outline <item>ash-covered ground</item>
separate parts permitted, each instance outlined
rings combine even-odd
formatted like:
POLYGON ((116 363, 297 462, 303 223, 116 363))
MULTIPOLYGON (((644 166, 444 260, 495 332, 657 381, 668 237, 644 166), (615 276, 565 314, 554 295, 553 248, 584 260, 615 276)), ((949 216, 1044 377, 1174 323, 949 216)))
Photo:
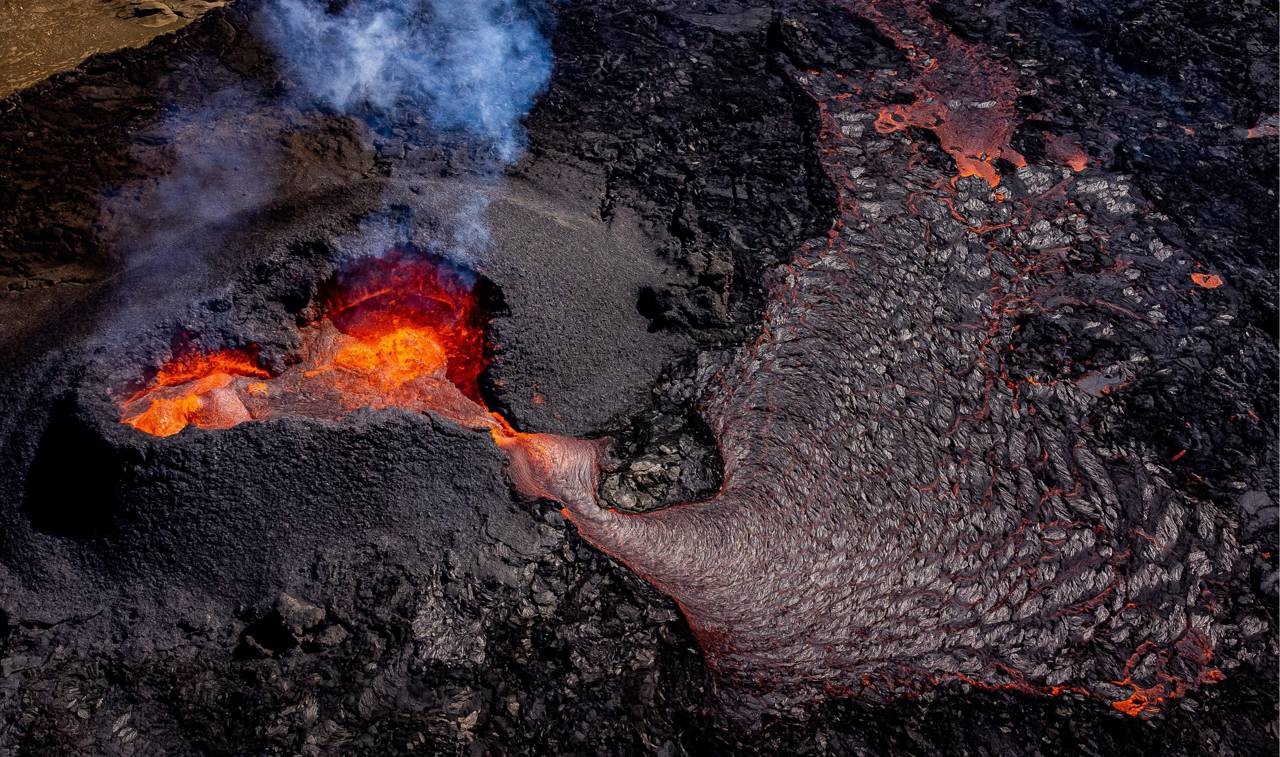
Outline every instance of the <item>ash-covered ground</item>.
MULTIPOLYGON (((0 261, 3 280, 0 509, 0 749, 22 754, 277 753, 1075 753, 1258 754, 1276 744, 1276 158, 1274 7, 1234 3, 713 2, 694 5, 600 0, 561 5, 542 19, 552 36, 556 73, 528 119, 528 154, 495 185, 466 144, 418 119, 307 108, 279 95, 296 86, 258 34, 262 4, 237 3, 143 49, 107 54, 5 100, 0 108, 0 261), (675 603, 580 538, 553 507, 514 496, 489 436, 405 411, 361 411, 336 422, 290 418, 154 439, 121 424, 113 393, 163 361, 177 340, 210 348, 258 345, 264 366, 285 367, 324 287, 351 257, 395 246, 437 250, 474 232, 463 220, 484 197, 490 244, 467 264, 483 278, 493 351, 485 399, 521 430, 614 438, 599 494, 603 503, 634 512, 713 497, 726 535, 767 497, 791 510, 698 562, 723 578, 750 556, 753 580, 717 583, 716 601, 667 581, 695 622, 734 634, 696 639, 675 603), (801 525, 820 517, 857 570, 822 562, 801 525), (776 638, 801 651, 817 637, 833 651, 815 666, 760 651, 776 638), (786 694, 786 709, 759 717, 756 673, 786 694), (927 574, 948 598, 901 589, 927 574), (1043 601, 1016 595, 1021 576, 1043 601), (817 685, 794 694, 795 670, 817 685), (955 178, 966 159, 980 175, 955 178)), ((706 543, 692 526, 669 552, 706 543)))

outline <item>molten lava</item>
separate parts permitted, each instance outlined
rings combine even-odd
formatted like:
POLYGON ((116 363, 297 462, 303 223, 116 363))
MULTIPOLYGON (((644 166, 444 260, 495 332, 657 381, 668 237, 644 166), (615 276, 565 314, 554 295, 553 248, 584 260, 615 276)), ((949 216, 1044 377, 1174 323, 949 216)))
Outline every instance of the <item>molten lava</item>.
POLYGON ((253 354, 228 350, 223 350, 212 354, 195 353, 179 355, 167 363, 158 371, 151 388, 134 394, 123 403, 122 421, 154 436, 170 436, 193 424, 205 428, 227 428, 249 419, 249 414, 232 385, 246 378, 267 378, 269 374, 256 365, 253 354))
POLYGON ((325 317, 304 330, 301 363, 274 377, 258 366, 251 352, 224 350, 211 354, 181 353, 162 366, 149 387, 123 401, 121 421, 154 436, 172 436, 190 425, 208 429, 226 429, 246 421, 291 415, 334 418, 359 408, 397 408, 436 412, 469 427, 501 429, 510 436, 509 428, 484 409, 478 380, 486 365, 483 313, 470 279, 444 264, 404 253, 395 253, 363 263, 344 276, 324 300, 325 317))
POLYGON ((480 403, 479 378, 486 365, 484 345, 484 314, 470 280, 445 265, 395 254, 371 263, 345 277, 341 287, 328 298, 326 311, 335 328, 357 342, 344 345, 333 358, 343 367, 393 385, 402 385, 442 367, 449 380, 471 399, 480 403))
POLYGON ((1047 157, 1056 162, 1069 167, 1076 172, 1081 172, 1088 167, 1089 157, 1087 153, 1074 138, 1059 136, 1052 134, 1045 135, 1047 157))
POLYGON ((1216 289, 1224 285, 1224 280, 1219 276, 1215 274, 1206 274, 1197 272, 1190 274, 1190 278, 1194 284, 1202 288, 1209 289, 1216 289))
MULTIPOLYGON (((994 187, 1001 182, 996 160, 1003 160, 1016 167, 1026 166, 1025 158, 1010 145, 1019 122, 1016 106, 1017 90, 1015 77, 1008 68, 984 55, 976 46, 960 39, 931 13, 926 3, 910 0, 897 3, 877 2, 845 6, 870 21, 905 54, 914 72, 913 103, 881 106, 874 128, 883 135, 914 127, 934 132, 942 147, 955 161, 958 177, 978 176, 994 187)), ((896 76, 887 80, 896 87, 901 85, 896 76)))

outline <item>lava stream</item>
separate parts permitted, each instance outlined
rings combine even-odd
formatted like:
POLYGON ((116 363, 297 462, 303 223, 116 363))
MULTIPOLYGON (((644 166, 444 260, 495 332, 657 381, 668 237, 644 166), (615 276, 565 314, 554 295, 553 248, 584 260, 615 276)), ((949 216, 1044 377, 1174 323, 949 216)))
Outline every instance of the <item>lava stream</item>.
MULTIPOLYGON (((1011 145, 1019 120, 1016 108, 1017 87, 1014 75, 999 62, 986 57, 977 47, 964 41, 936 19, 924 3, 908 0, 896 3, 872 2, 868 5, 844 3, 853 12, 864 16, 905 54, 914 71, 912 103, 883 105, 873 127, 883 135, 913 127, 932 131, 955 162, 959 177, 979 176, 993 187, 1000 183, 997 159, 1022 168, 1027 162, 1011 145)), ((886 84, 900 86, 892 76, 886 84)))

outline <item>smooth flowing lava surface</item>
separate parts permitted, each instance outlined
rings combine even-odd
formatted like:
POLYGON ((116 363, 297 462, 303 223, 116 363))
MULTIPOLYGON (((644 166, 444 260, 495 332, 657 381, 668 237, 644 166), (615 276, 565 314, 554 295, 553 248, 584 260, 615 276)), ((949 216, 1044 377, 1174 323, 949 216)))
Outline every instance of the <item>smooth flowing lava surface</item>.
POLYGON ((398 251, 353 266, 322 300, 323 317, 303 330, 300 361, 274 377, 258 365, 254 349, 225 349, 210 353, 181 351, 164 364, 147 387, 123 401, 121 421, 153 436, 171 436, 190 426, 223 430, 244 422, 286 416, 337 418, 359 408, 396 408, 435 412, 467 427, 491 429, 499 436, 510 430, 505 421, 485 408, 479 389, 479 378, 485 367, 484 314, 470 276, 439 261, 398 251))

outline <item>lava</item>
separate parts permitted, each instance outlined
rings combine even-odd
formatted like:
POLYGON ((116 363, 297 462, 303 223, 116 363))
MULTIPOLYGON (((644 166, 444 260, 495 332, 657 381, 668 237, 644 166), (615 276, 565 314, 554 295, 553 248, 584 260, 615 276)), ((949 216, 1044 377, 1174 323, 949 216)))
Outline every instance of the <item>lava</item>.
POLYGON ((181 354, 168 362, 157 372, 150 388, 136 393, 123 402, 122 421, 146 433, 157 436, 170 436, 191 425, 214 429, 231 427, 250 418, 234 387, 248 379, 268 379, 268 373, 256 365, 254 354, 247 352, 226 349, 208 354, 194 352, 181 354))
POLYGON ((369 262, 343 277, 341 284, 327 297, 326 316, 340 332, 357 340, 361 346, 349 345, 334 358, 353 370, 376 366, 391 370, 384 380, 402 384, 442 366, 448 379, 470 398, 480 403, 479 378, 486 366, 483 311, 470 277, 446 265, 395 253, 369 262))
POLYGON ((1196 286, 1207 289, 1216 289, 1221 287, 1225 283, 1221 276, 1214 274, 1208 274, 1198 272, 1190 274, 1190 278, 1196 286))
MULTIPOLYGON (((840 211, 824 243, 805 245, 773 280, 761 334, 719 373, 702 410, 724 458, 723 486, 713 498, 639 514, 618 513, 598 501, 590 448, 520 444, 512 454, 511 473, 523 490, 560 501, 581 535, 677 601, 722 683, 775 703, 800 690, 890 697, 958 681, 984 689, 1096 699, 1127 715, 1148 717, 1164 702, 1224 676, 1210 664, 1214 634, 1188 629, 1221 628, 1213 587, 1190 575, 1204 548, 1223 566, 1238 559, 1226 516, 1170 484, 1145 449, 1106 450, 1093 429, 1110 409, 1097 399, 1128 387, 1123 368, 1084 382, 1014 380, 1008 356, 1028 347, 1018 318, 1079 307, 1122 325, 1143 317, 1096 294, 1133 286, 1120 256, 1099 271, 1071 272, 1061 262, 1073 245, 1107 244, 1149 233, 1123 179, 1071 174, 1057 165, 1030 165, 1009 146, 1017 122, 1014 75, 934 19, 922 2, 881 0, 868 6, 848 4, 905 52, 916 72, 909 104, 883 71, 868 82, 850 82, 845 74, 808 70, 800 77, 822 117, 820 153, 840 211), (959 171, 949 182, 919 156, 930 147, 892 136, 912 127, 933 131, 959 171), (1100 199, 1113 215, 1088 215, 1063 189, 1100 199), (1000 161, 1019 169, 1018 181, 1001 188, 1000 161)), ((1046 157, 1079 173, 1089 158, 1070 138, 1060 138, 1046 157)))
POLYGON ((190 426, 211 430, 226 429, 245 422, 280 417, 338 418, 356 409, 400 409, 435 414, 470 428, 489 431, 495 443, 508 455, 511 483, 526 496, 587 503, 593 501, 602 443, 517 431, 498 413, 487 410, 478 383, 487 364, 484 312, 470 277, 439 261, 397 251, 354 267, 323 299, 324 317, 303 330, 302 361, 274 377, 257 365, 253 351, 222 350, 211 354, 181 353, 163 365, 149 387, 123 401, 121 421, 153 436, 171 436, 190 426))
POLYGON ((303 330, 301 361, 275 377, 257 365, 253 351, 221 350, 213 353, 181 352, 161 367, 149 387, 123 401, 121 421, 154 436, 172 436, 190 425, 206 429, 225 429, 247 421, 286 416, 336 417, 359 408, 398 408, 436 412, 462 424, 479 428, 509 429, 484 408, 478 380, 486 365, 483 310, 469 277, 442 263, 399 251, 361 263, 348 271, 323 299, 324 317, 303 330))
POLYGON ((1087 152, 1083 149, 1075 139, 1046 133, 1045 137, 1046 145, 1046 153, 1049 158, 1069 167, 1074 171, 1081 172, 1087 168, 1089 159, 1087 152))
MULTIPOLYGON (((1010 145, 1017 124, 1015 76, 932 18, 923 2, 882 0, 860 10, 907 55, 916 75, 906 104, 894 76, 880 75, 851 92, 845 77, 812 72, 804 82, 824 118, 872 128, 822 128, 820 154, 836 188, 839 215, 824 244, 805 246, 773 281, 760 336, 723 369, 703 411, 724 457, 723 486, 713 499, 627 515, 601 505, 597 492, 601 446, 594 442, 518 432, 484 407, 475 383, 484 368, 483 333, 470 287, 437 269, 397 256, 344 283, 305 338, 301 364, 277 376, 167 370, 187 380, 155 386, 125 405, 125 423, 152 413, 155 427, 174 434, 188 423, 212 429, 276 415, 322 416, 370 406, 428 411, 489 432, 508 456, 511 481, 525 494, 558 500, 582 536, 675 599, 714 669, 728 681, 788 695, 798 688, 873 696, 935 687, 941 680, 1036 694, 1090 696, 1132 716, 1148 715, 1165 700, 1223 676, 1210 662, 1212 636, 1185 630, 1216 627, 1205 549, 1223 566, 1239 557, 1221 515, 1172 486, 1141 449, 1105 447, 1092 428, 1106 408, 1074 381, 1016 382, 1005 357, 1022 347, 1015 317, 1068 306, 1094 309, 1100 318, 1139 317, 1112 302, 1072 298, 1119 276, 1120 265, 1082 286, 1056 262, 1074 243, 1120 240, 1143 229, 1070 209, 1059 181, 1109 207, 1111 216, 1139 215, 1120 181, 1028 164, 1010 145), (949 181, 919 158, 921 146, 894 136, 912 127, 932 131, 959 173, 949 181), (999 192, 1001 161, 1026 173, 999 192), (880 87, 878 101, 857 100, 880 87)), ((1088 158, 1065 143, 1057 160, 1081 172, 1088 158)))
POLYGON ((1256 139, 1273 138, 1280 135, 1280 116, 1273 114, 1261 120, 1257 125, 1246 130, 1246 138, 1251 139, 1256 139))
MULTIPOLYGON (((1015 78, 1003 65, 983 55, 981 50, 959 38, 931 14, 926 4, 917 0, 881 1, 863 5, 843 4, 870 21, 905 54, 915 72, 910 103, 881 106, 873 128, 884 135, 914 127, 933 132, 957 166, 957 177, 979 176, 993 187, 1000 183, 997 159, 1016 167, 1026 166, 1025 158, 1010 145, 1019 121, 1016 110, 1017 88, 1015 78)), ((889 79, 896 86, 896 77, 889 79)))
POLYGON ((1154 656, 1156 683, 1149 686, 1141 685, 1133 681, 1133 671, 1136 663, 1144 654, 1154 651, 1154 645, 1144 643, 1124 665, 1122 680, 1114 681, 1116 685, 1129 688, 1132 693, 1127 697, 1112 702, 1112 708, 1131 717, 1148 717, 1158 713, 1167 700, 1182 697, 1194 684, 1213 684, 1222 681, 1225 676, 1218 668, 1210 666, 1213 656, 1211 643, 1200 631, 1191 630, 1170 648, 1161 650, 1154 656), (1196 672, 1190 678, 1173 674, 1168 670, 1179 662, 1196 672))

